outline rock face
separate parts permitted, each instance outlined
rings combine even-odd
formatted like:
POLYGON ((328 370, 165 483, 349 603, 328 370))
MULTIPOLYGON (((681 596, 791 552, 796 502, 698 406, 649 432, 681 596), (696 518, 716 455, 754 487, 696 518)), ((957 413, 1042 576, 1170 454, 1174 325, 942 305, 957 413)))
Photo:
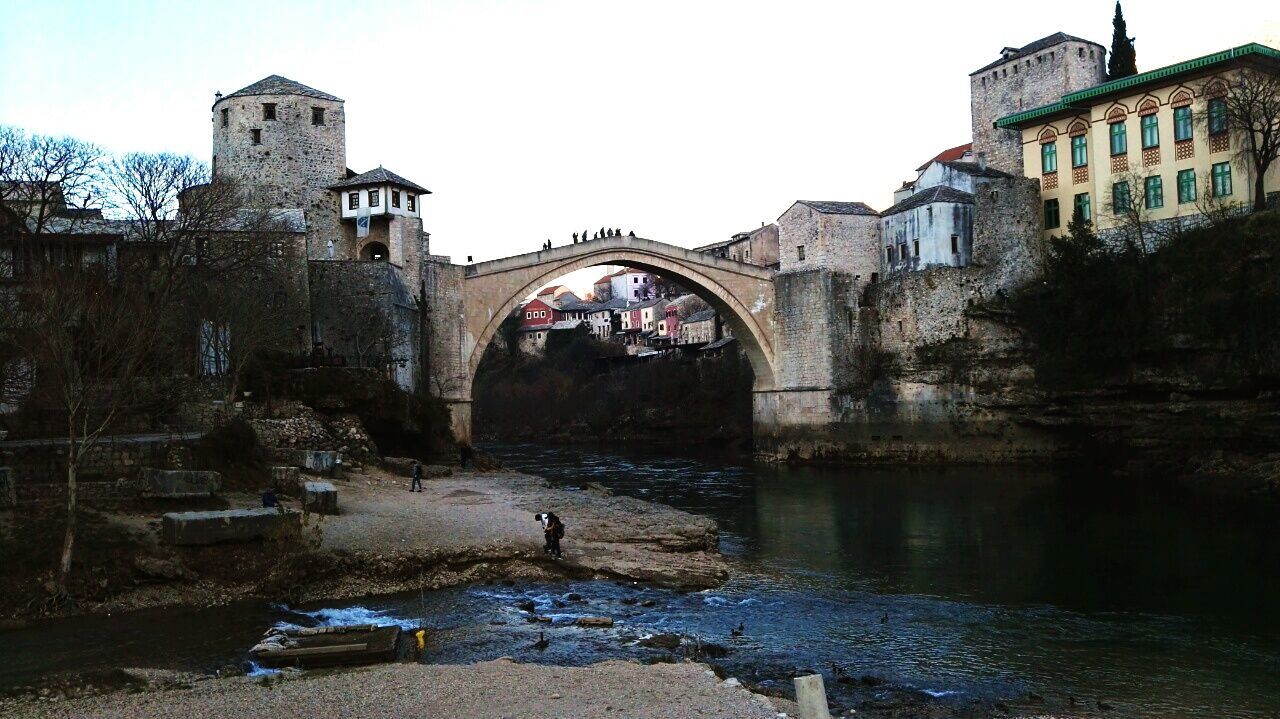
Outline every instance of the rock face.
POLYGON ((142 473, 144 496, 156 498, 188 498, 212 496, 221 490, 221 474, 212 471, 164 470, 145 468, 142 473))
POLYGON ((137 573, 144 578, 158 580, 193 580, 199 578, 196 574, 183 565, 179 560, 144 556, 134 557, 133 566, 137 573))
POLYGON ((333 515, 338 513, 338 493, 334 485, 328 482, 306 482, 304 486, 304 506, 307 511, 320 514, 333 515))
POLYGON ((6 467, 0 467, 0 508, 8 508, 16 506, 17 501, 16 496, 16 487, 12 473, 10 469, 6 467))
POLYGON ((282 512, 275 508, 257 508, 234 510, 166 513, 162 518, 161 541, 167 544, 183 546, 208 545, 226 542, 245 542, 263 538, 283 522, 299 522, 299 515, 295 512, 282 512))

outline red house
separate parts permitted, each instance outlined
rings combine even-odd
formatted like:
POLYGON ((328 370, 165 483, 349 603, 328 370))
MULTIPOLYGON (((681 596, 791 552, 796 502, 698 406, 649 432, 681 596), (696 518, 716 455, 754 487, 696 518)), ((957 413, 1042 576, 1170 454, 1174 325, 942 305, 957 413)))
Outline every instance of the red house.
POLYGON ((552 324, 558 319, 556 315, 558 311, 554 307, 540 299, 534 299, 525 305, 520 311, 523 315, 521 319, 521 327, 527 327, 552 324))

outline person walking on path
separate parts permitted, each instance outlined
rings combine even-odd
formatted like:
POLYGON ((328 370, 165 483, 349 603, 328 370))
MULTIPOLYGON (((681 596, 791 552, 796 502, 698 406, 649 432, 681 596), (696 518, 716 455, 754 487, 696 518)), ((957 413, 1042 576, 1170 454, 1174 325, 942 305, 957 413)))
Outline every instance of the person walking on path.
POLYGON ((421 465, 415 460, 412 462, 411 475, 412 478, 410 491, 422 492, 422 477, 423 473, 421 465))

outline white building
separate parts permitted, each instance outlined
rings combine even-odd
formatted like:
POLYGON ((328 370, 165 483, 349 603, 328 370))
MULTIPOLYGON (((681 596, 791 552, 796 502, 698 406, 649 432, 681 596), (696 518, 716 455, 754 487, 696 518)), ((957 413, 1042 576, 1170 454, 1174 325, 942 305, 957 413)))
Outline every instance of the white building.
POLYGON ((655 280, 653 273, 628 268, 624 268, 611 276, 611 296, 616 299, 620 298, 632 302, 644 301, 653 297, 655 280))
POLYGON ((938 266, 963 267, 968 265, 972 256, 973 196, 975 177, 993 177, 1006 178, 1011 176, 981 163, 936 160, 926 163, 914 184, 915 192, 881 213, 881 265, 885 274, 919 270, 938 266))

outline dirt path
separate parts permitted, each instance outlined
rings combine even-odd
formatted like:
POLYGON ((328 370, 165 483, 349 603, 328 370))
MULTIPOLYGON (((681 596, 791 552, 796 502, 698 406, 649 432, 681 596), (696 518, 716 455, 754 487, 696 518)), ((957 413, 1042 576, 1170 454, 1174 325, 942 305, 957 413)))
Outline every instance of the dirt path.
POLYGON ((99 719, 133 719, 137 717, 185 717, 191 719, 276 719, 280 717, 343 717, 347 719, 389 719, 403 717, 465 717, 472 719, 600 719, 618 717, 633 719, 686 719, 701 718, 772 719, 779 714, 769 699, 753 694, 732 682, 721 682, 702 664, 643 665, 614 661, 578 668, 525 664, 501 660, 465 666, 397 664, 336 673, 313 673, 263 686, 250 679, 197 681, 191 688, 137 693, 122 692, 66 701, 0 705, 5 717, 50 719, 93 716, 99 719))

